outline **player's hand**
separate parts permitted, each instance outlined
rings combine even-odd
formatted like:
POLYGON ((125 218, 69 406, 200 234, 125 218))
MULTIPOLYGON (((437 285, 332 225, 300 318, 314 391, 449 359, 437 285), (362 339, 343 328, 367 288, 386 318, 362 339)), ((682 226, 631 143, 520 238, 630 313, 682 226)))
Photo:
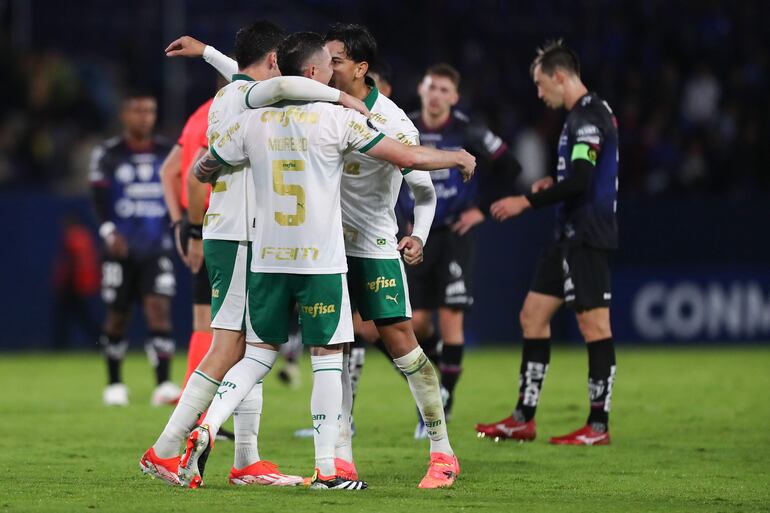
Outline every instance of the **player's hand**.
POLYGON ((183 229, 184 221, 181 220, 174 223, 173 226, 172 236, 173 236, 175 247, 179 256, 181 260, 185 265, 189 267, 189 262, 185 253, 182 245, 182 241, 183 229))
POLYGON ((479 208, 471 208, 461 213, 459 219, 451 226, 452 230, 460 235, 464 235, 470 231, 475 226, 483 222, 485 217, 479 208))
POLYGON ((529 201, 525 196, 512 196, 503 198, 495 202, 491 205, 490 212, 497 221, 502 221, 517 216, 527 209, 532 207, 529 201))
POLYGON ((417 237, 411 236, 407 236, 402 238, 397 247, 397 250, 403 252, 404 261, 409 265, 417 265, 423 261, 423 242, 417 237))
POLYGON ((370 111, 366 106, 363 101, 345 92, 341 92, 340 97, 338 103, 344 107, 354 110, 360 113, 368 118, 370 115, 370 111))
POLYGON ((188 265, 193 273, 196 274, 200 271, 204 261, 203 250, 203 241, 200 239, 190 238, 188 241, 187 252, 188 265))
POLYGON ((128 257, 128 245, 124 236, 118 232, 115 231, 105 238, 105 242, 107 254, 113 258, 122 259, 128 257))
POLYGON ((202 57, 205 49, 206 45, 200 41, 190 36, 182 36, 169 44, 165 51, 167 57, 186 57, 195 58, 202 57))
POLYGON ((532 193, 536 193, 547 189, 553 186, 555 181, 549 176, 536 181, 532 184, 531 191, 532 193))
POLYGON ((458 150, 458 162, 456 167, 459 169, 463 177, 463 181, 466 182, 470 180, 474 173, 476 166, 476 158, 465 150, 458 150))

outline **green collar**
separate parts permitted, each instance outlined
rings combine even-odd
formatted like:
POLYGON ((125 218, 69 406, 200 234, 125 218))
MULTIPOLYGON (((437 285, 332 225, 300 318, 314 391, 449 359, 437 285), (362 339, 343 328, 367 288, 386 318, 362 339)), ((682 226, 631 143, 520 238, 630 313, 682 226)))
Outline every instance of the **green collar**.
POLYGON ((365 80, 365 85, 372 87, 369 93, 363 100, 367 108, 367 109, 371 110, 373 107, 379 95, 379 92, 373 79, 366 75, 365 80))
POLYGON ((231 81, 241 80, 250 81, 255 81, 253 78, 245 74, 239 73, 232 75, 232 77, 231 81))

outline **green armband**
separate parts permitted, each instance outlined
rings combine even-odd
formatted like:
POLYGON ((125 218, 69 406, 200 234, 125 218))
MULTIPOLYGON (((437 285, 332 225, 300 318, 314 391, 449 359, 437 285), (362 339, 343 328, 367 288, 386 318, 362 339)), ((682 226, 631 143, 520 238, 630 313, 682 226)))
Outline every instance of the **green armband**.
POLYGON ((575 145, 574 144, 571 156, 571 162, 580 159, 589 161, 593 165, 595 165, 598 157, 597 152, 595 149, 584 143, 579 143, 575 145))

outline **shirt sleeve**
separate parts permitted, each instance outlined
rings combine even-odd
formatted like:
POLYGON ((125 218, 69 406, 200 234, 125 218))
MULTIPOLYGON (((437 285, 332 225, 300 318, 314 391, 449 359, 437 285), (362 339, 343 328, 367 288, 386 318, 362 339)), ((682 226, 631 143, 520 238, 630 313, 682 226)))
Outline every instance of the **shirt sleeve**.
POLYGON ((420 171, 407 173, 404 178, 408 185, 414 197, 414 219, 412 235, 419 237, 425 246, 427 241, 434 218, 437 201, 435 190, 433 183, 428 172, 420 171))
POLYGON ((203 59, 217 70, 228 82, 232 82, 232 76, 238 73, 238 66, 236 61, 218 51, 217 49, 211 46, 205 46, 203 54, 203 59))
POLYGON ((89 165, 89 181, 92 187, 107 186, 111 180, 105 166, 106 156, 107 155, 104 146, 100 145, 92 150, 89 165))
POLYGON ((508 146, 501 138, 484 125, 475 123, 470 123, 467 128, 466 135, 470 150, 478 156, 490 160, 494 160, 504 154, 508 146))
POLYGON ((375 146, 384 136, 368 119, 359 113, 349 109, 342 109, 342 115, 339 116, 343 136, 342 139, 343 152, 346 153, 355 150, 365 153, 375 146))
POLYGON ((303 77, 290 76, 288 77, 277 77, 254 83, 248 90, 244 98, 246 108, 253 109, 273 104, 282 100, 338 102, 341 92, 337 89, 333 88, 314 80, 303 77))
POLYGON ((604 135, 598 125, 593 122, 589 117, 579 117, 570 124, 570 138, 572 142, 570 154, 570 160, 573 162, 577 160, 586 160, 594 166, 604 143, 604 135))
POLYGON ((233 119, 224 130, 222 133, 213 135, 210 143, 209 150, 214 157, 221 163, 228 166, 235 166, 244 162, 248 159, 245 146, 245 134, 249 118, 243 114, 233 119))
MULTIPOLYGON (((412 122, 407 118, 405 123, 399 128, 395 138, 402 143, 411 146, 416 146, 420 144, 419 136, 419 132, 412 122)), ((405 167, 402 171, 402 175, 406 175, 413 170, 405 167)))

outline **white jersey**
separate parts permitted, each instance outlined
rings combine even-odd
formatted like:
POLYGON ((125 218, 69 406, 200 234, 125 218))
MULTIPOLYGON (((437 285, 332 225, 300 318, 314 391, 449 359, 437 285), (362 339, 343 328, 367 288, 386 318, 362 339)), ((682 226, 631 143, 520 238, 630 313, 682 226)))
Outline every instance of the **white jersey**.
POLYGON ((236 166, 249 160, 253 169, 257 209, 252 254, 252 272, 311 274, 331 274, 347 272, 340 204, 340 186, 344 157, 354 150, 366 152, 384 137, 360 113, 323 102, 301 103, 285 102, 279 106, 267 107, 245 112, 230 122, 217 141, 209 147, 212 153, 220 161, 236 166))
MULTIPOLYGON (((350 153, 345 159, 341 190, 342 218, 346 249, 346 254, 350 256, 383 259, 399 258, 396 236, 398 228, 394 209, 402 182, 402 173, 398 167, 388 162, 359 153, 350 153)), ((373 87, 364 102, 371 112, 370 120, 377 129, 387 136, 409 145, 419 145, 419 132, 407 115, 390 99, 379 93, 374 84, 367 79, 367 84, 373 87)))
MULTIPOLYGON (((247 110, 272 104, 283 98, 337 102, 340 91, 304 77, 277 77, 259 82, 244 74, 233 74, 231 82, 218 92, 209 110, 207 137, 210 146, 219 138, 232 119, 247 110)), ((233 168, 219 176, 213 187, 208 211, 204 219, 203 238, 208 239, 233 240, 254 240, 255 218, 256 209, 252 170, 247 160, 244 165, 233 168)))
MULTIPOLYGON (((219 176, 212 186, 208 209, 204 218, 203 229, 203 239, 210 239, 241 241, 252 240, 255 223, 256 204, 251 165, 247 160, 244 164, 229 168, 219 176)), ((246 94, 255 81, 246 75, 236 74, 231 82, 218 91, 209 110, 207 136, 209 147, 215 145, 232 119, 246 110, 246 94)))

